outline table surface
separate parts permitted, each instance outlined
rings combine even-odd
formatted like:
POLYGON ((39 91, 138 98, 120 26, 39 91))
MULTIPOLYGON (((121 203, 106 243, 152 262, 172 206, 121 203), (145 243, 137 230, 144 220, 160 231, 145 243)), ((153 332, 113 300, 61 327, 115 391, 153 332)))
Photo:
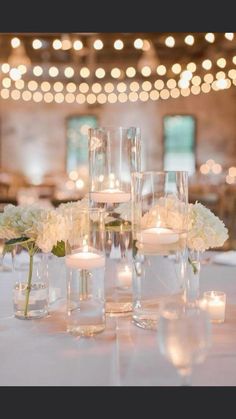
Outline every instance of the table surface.
MULTIPOLYGON (((43 319, 25 321, 13 317, 12 290, 14 280, 12 272, 5 272, 0 274, 0 386, 111 386, 178 386, 180 382, 178 375, 173 366, 168 363, 160 353, 157 344, 157 332, 149 330, 140 329, 132 323, 130 315, 123 317, 107 317, 106 328, 104 332, 94 337, 86 338, 72 336, 65 332, 65 321, 62 314, 55 312, 43 319)), ((193 372, 192 385, 197 386, 236 386, 236 267, 211 264, 202 265, 200 281, 201 293, 206 290, 221 290, 226 292, 227 298, 225 324, 212 325, 212 346, 204 363, 196 366, 193 372)))

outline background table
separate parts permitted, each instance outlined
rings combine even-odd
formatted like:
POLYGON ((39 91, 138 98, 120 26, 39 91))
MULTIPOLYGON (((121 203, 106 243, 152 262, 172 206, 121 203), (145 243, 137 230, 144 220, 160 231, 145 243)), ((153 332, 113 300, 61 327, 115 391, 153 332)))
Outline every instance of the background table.
MULTIPOLYGON (((92 338, 76 338, 66 333, 63 313, 51 314, 48 318, 37 320, 21 320, 13 317, 12 296, 12 288, 14 281, 12 272, 0 273, 0 386, 21 386, 26 385, 37 386, 91 386, 162 386, 179 385, 180 380, 174 368, 160 355, 157 343, 157 332, 141 329, 132 324, 131 316, 107 318, 107 326, 104 332, 92 338)), ((204 364, 196 366, 193 375, 193 385, 200 386, 236 386, 236 267, 209 264, 202 266, 201 279, 201 292, 212 289, 225 291, 227 295, 226 314, 225 324, 213 325, 212 347, 204 364)))

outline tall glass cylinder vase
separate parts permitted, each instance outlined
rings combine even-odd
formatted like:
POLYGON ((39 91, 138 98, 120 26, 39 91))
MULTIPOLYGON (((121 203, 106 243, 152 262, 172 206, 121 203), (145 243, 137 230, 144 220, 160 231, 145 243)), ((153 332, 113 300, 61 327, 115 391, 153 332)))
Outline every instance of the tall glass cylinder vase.
POLYGON ((105 307, 104 284, 105 259, 104 248, 104 212, 102 209, 90 208, 91 209, 74 211, 71 215, 71 219, 68 225, 69 232, 66 247, 66 258, 65 256, 67 275, 67 331, 73 335, 86 336, 91 336, 97 333, 102 332, 105 328, 105 307))
POLYGON ((172 171, 160 172, 151 171, 132 174, 132 198, 133 256, 134 265, 133 276, 133 319, 135 324, 143 328, 156 329, 162 304, 174 300, 183 299, 185 287, 185 274, 187 254, 186 250, 188 199, 187 173, 172 171))
POLYGON ((105 283, 106 297, 106 312, 111 313, 122 313, 132 311, 132 239, 131 216, 131 176, 133 172, 140 171, 141 154, 140 132, 140 128, 104 127, 106 128, 89 129, 89 142, 90 202, 91 207, 98 206, 104 209, 106 213, 105 224, 105 241, 106 263, 105 283))

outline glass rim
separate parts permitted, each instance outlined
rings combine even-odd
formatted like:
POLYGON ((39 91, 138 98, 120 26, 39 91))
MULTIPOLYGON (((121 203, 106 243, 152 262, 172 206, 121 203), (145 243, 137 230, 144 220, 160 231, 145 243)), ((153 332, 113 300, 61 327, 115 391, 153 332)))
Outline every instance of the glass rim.
POLYGON ((187 174, 188 176, 188 171, 184 170, 158 170, 148 170, 146 171, 134 172, 131 174, 136 175, 146 175, 151 174, 162 175, 170 173, 180 173, 187 174))
POLYGON ((95 128, 89 128, 88 130, 89 132, 93 132, 97 131, 98 132, 102 132, 107 130, 114 131, 127 131, 131 129, 134 129, 138 131, 141 131, 141 129, 140 127, 132 126, 126 127, 122 126, 108 125, 104 125, 106 126, 102 126, 95 128))

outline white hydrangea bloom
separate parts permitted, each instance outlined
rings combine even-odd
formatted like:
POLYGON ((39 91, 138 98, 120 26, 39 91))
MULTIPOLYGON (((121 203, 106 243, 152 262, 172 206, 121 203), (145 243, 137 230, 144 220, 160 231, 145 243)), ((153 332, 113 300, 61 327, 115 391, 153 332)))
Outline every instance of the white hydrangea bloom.
POLYGON ((228 230, 225 226, 222 220, 221 220, 211 211, 200 203, 196 202, 195 204, 189 204, 189 217, 188 240, 187 238, 188 247, 193 250, 204 251, 208 249, 222 246, 228 237, 228 230))

